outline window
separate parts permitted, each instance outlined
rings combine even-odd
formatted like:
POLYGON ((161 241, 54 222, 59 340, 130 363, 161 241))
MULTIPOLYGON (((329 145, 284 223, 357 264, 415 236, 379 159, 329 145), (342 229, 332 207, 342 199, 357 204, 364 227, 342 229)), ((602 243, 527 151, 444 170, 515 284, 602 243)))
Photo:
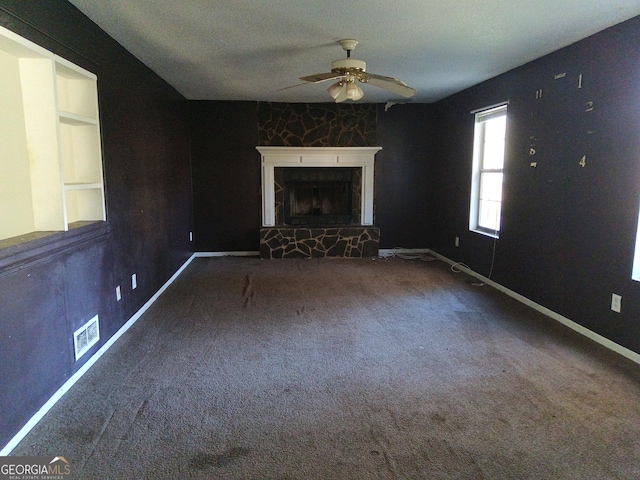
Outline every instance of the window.
POLYGON ((636 238, 636 244, 635 249, 634 260, 632 270, 632 279, 640 282, 640 217, 638 223, 638 228, 636 238))
POLYGON ((475 112, 475 124, 471 197, 470 218, 470 230, 497 237, 500 229, 505 139, 507 112, 507 104, 475 112))

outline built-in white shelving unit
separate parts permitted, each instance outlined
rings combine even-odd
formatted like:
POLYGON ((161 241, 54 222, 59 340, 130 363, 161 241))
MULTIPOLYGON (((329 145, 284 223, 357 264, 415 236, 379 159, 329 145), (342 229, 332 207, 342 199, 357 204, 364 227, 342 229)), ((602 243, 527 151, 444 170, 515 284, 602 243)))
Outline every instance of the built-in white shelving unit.
POLYGON ((0 240, 40 231, 66 231, 76 222, 105 221, 105 208, 97 92, 97 79, 95 75, 0 26, 0 136, 0 240))

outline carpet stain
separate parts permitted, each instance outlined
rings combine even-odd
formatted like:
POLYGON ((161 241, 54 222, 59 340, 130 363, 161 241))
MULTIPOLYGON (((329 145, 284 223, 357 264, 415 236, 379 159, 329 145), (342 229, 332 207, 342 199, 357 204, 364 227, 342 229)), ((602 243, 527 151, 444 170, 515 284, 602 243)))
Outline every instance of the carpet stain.
POLYGON ((445 423, 446 421, 446 417, 443 416, 443 415, 436 413, 430 415, 431 420, 438 423, 445 423))
POLYGON ((208 454, 202 453, 192 457, 190 463, 189 468, 201 470, 211 467, 220 468, 235 462, 236 461, 241 458, 249 455, 250 451, 249 449, 241 447, 234 447, 221 454, 208 454))
POLYGON ((476 461, 472 453, 458 445, 453 444, 447 440, 439 438, 431 438, 426 441, 422 448, 425 448, 423 452, 423 458, 429 466, 430 471, 447 472, 447 478, 477 480, 484 480, 486 477, 476 461))
POLYGON ((252 274, 246 274, 245 279, 242 291, 242 296, 244 300, 243 308, 247 308, 249 305, 254 295, 252 280, 252 274))
POLYGON ((93 429, 84 425, 81 425, 76 428, 64 428, 60 430, 64 438, 69 440, 80 441, 84 443, 92 443, 98 433, 93 429))

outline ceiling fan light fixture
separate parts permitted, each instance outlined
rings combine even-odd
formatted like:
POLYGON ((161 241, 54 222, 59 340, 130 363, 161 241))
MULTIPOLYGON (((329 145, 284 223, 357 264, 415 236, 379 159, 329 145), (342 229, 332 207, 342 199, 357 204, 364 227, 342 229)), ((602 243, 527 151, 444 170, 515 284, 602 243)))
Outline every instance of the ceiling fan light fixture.
POLYGON ((360 87, 352 80, 348 80, 346 83, 346 93, 347 97, 352 100, 358 100, 362 98, 364 93, 360 87))
POLYGON ((331 96, 332 98, 336 99, 340 94, 344 87, 344 83, 341 79, 340 81, 330 86, 327 90, 327 91, 331 96))
POLYGON ((357 84, 356 86, 358 90, 358 95, 352 99, 355 100, 353 101, 360 100, 364 95, 364 93, 362 89, 357 84))

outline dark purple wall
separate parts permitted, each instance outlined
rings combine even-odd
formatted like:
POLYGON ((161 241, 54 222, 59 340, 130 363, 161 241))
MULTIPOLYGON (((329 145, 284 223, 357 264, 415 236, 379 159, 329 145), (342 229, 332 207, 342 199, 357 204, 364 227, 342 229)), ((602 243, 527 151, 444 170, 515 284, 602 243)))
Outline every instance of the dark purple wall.
POLYGON ((66 1, 27 2, 20 0, 0 0, 0 24, 97 74, 100 106, 108 223, 57 235, 44 241, 23 245, 18 249, 0 251, 0 424, 0 446, 4 446, 57 389, 156 292, 191 255, 192 207, 189 134, 185 99, 176 92, 66 1), (78 362, 74 361, 72 333, 97 313, 100 319, 101 341, 78 362), (115 285, 122 287, 122 301, 116 302, 115 285), (131 276, 137 273, 138 289, 131 290, 131 276))
POLYGON ((191 118, 191 143, 193 163, 193 186, 195 229, 195 251, 217 252, 238 251, 257 251, 259 247, 259 231, 261 216, 260 153, 255 149, 258 139, 256 102, 192 101, 189 103, 191 118))
POLYGON ((437 103, 436 161, 432 166, 433 248, 485 275, 489 274, 494 243, 492 239, 469 231, 468 224, 474 119, 469 111, 509 100, 502 229, 495 247, 495 261, 492 279, 518 293, 636 352, 640 352, 640 283, 630 280, 640 199, 640 16, 437 103), (622 314, 610 311, 611 293, 622 294, 622 314), (460 248, 454 248, 454 236, 460 236, 460 248), (536 99, 536 91, 541 89, 543 98, 536 99), (586 167, 578 163, 585 154, 586 167))
POLYGON ((380 248, 424 248, 430 245, 429 214, 433 208, 431 201, 429 179, 431 175, 430 166, 435 159, 433 155, 434 121, 433 106, 425 104, 399 104, 392 107, 385 112, 381 104, 378 119, 378 140, 383 149, 376 154, 375 177, 375 223, 380 229, 380 248))
MULTIPOLYGON (((308 137, 322 145, 327 145, 328 139, 343 137, 353 128, 367 133, 355 135, 332 146, 382 146, 382 150, 376 154, 375 207, 375 224, 381 228, 381 248, 404 247, 425 247, 428 240, 428 170, 433 134, 433 106, 424 104, 397 105, 385 112, 382 105, 374 105, 378 115, 372 115, 371 105, 350 104, 348 108, 337 108, 335 104, 322 105, 323 109, 313 108, 317 105, 296 104, 290 109, 284 104, 276 104, 277 108, 270 109, 269 122, 286 125, 281 130, 290 130, 285 127, 291 120, 291 111, 295 110, 294 122, 300 123, 300 127, 292 126, 291 130, 305 132, 305 126, 317 123, 317 118, 306 112, 319 110, 325 115, 354 120, 354 128, 330 124, 322 136, 301 134, 296 136, 305 147, 304 139, 308 137), (283 119, 273 116, 282 111, 283 119), (359 118, 364 127, 357 129, 359 118)), ((260 155, 255 148, 259 141, 259 131, 268 131, 259 125, 258 102, 191 101, 193 175, 194 211, 196 230, 196 250, 208 252, 233 251, 258 251, 261 214, 260 155)))

